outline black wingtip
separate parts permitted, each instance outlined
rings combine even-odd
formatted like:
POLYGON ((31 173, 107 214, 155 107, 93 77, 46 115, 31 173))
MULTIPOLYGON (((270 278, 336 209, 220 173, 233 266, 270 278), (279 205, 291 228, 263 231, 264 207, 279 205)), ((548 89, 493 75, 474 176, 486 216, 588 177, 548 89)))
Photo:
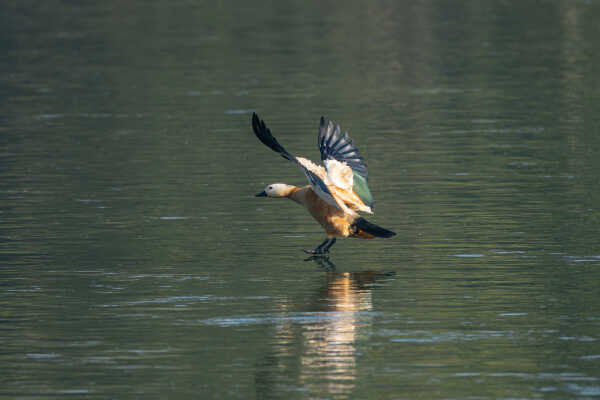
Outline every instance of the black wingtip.
POLYGON ((260 120, 256 112, 253 112, 252 117, 252 126, 254 133, 258 136, 260 129, 260 120))
POLYGON ((345 163, 350 166, 355 173, 361 176, 368 181, 368 171, 367 166, 347 132, 342 133, 340 126, 334 124, 330 120, 327 124, 322 118, 319 132, 318 143, 322 160, 333 159, 345 163))
POLYGON ((252 121, 252 127, 255 134, 260 141, 268 147, 274 151, 278 153, 284 158, 288 160, 294 160, 294 156, 293 156, 282 147, 277 141, 266 126, 263 120, 261 120, 255 112, 253 112, 252 121))

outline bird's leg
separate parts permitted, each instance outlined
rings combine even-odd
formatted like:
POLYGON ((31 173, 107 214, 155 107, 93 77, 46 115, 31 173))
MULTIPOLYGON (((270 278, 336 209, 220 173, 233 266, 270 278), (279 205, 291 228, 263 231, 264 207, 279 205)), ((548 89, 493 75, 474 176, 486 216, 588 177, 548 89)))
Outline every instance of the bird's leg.
POLYGON ((330 240, 329 238, 326 238, 322 243, 313 250, 303 250, 308 254, 323 254, 323 247, 327 245, 330 240))
POLYGON ((329 253, 329 249, 335 244, 336 240, 336 238, 334 237, 332 238, 331 238, 329 242, 322 250, 325 253, 329 253))
POLYGON ((312 254, 322 254, 322 250, 325 245, 329 242, 329 238, 326 238, 324 241, 313 250, 312 251, 308 250, 306 250, 307 253, 312 254))

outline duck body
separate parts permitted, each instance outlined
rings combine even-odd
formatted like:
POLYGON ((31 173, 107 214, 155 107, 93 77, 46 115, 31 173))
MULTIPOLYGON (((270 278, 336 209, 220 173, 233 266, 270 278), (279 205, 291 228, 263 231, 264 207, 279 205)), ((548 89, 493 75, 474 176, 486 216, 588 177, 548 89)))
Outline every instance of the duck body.
POLYGON ((260 141, 286 159, 299 165, 309 181, 309 185, 301 187, 278 183, 267 186, 264 191, 255 196, 260 197, 288 198, 304 206, 311 215, 324 229, 327 237, 324 242, 308 253, 315 254, 326 254, 335 242, 337 237, 354 237, 361 238, 392 237, 395 233, 371 223, 359 216, 358 212, 372 213, 372 196, 367 184, 368 174, 366 165, 346 133, 342 136, 339 126, 334 127, 330 121, 327 125, 321 116, 321 121, 318 142, 325 168, 305 158, 293 156, 280 145, 257 115, 253 113, 252 124, 254 132, 260 141))
POLYGON ((347 237, 351 236, 351 231, 350 227, 355 218, 348 214, 322 200, 312 189, 309 184, 292 192, 288 198, 304 206, 311 215, 325 230, 327 237, 331 238, 336 237, 347 237))

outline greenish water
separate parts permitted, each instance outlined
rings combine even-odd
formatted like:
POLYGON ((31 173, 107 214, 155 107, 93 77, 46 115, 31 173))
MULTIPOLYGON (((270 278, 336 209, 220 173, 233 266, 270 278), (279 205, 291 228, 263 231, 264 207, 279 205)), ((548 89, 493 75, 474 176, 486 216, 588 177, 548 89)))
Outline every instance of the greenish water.
POLYGON ((1 4, 0 121, 0 398, 52 398, 463 399, 591 399, 600 397, 600 112, 600 5, 599 1, 479 2, 266 2, 107 2, 84 3, 52 1, 8 1, 1 4), (288 151, 318 161, 316 138, 321 114, 347 129, 368 163, 376 213, 370 220, 399 233, 392 240, 339 240, 328 260, 306 261, 301 249, 313 248, 325 238, 319 226, 296 203, 252 197, 270 183, 305 184, 302 172, 259 143, 250 131, 251 112, 257 111, 288 151))

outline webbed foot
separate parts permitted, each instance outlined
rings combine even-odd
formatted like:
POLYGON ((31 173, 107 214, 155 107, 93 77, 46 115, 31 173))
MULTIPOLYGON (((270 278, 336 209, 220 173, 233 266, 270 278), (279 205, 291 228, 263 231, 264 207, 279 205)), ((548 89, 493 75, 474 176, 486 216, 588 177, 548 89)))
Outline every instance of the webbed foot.
POLYGON ((329 252, 329 250, 333 245, 336 241, 336 238, 327 238, 318 246, 313 250, 304 250, 305 253, 313 255, 327 255, 329 252))

